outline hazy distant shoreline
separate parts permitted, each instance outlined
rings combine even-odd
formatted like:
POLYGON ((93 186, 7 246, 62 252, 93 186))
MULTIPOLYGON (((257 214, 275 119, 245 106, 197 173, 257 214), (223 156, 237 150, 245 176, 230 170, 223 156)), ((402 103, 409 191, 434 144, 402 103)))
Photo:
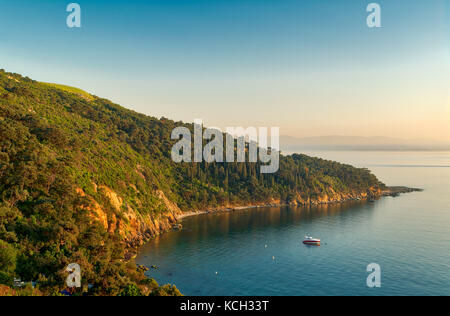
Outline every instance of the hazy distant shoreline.
POLYGON ((353 148, 343 147, 285 147, 281 146, 281 152, 285 154, 297 153, 306 151, 331 152, 347 151, 350 152, 450 152, 450 147, 440 148, 382 148, 378 147, 370 148, 357 147, 353 148))
POLYGON ((364 137, 342 136, 332 136, 310 137, 299 138, 288 136, 281 136, 280 139, 281 152, 318 151, 359 151, 366 152, 370 151, 393 152, 429 152, 450 151, 450 142, 422 139, 405 139, 385 137, 364 137))

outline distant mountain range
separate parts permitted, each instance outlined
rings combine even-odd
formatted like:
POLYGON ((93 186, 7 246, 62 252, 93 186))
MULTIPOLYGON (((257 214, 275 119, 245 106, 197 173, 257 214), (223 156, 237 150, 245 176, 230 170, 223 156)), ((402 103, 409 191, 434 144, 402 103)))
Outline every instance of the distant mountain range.
POLYGON ((280 145, 282 152, 293 152, 309 150, 333 150, 356 151, 439 151, 450 150, 450 142, 444 142, 426 139, 406 139, 386 137, 368 137, 340 136, 334 136, 308 137, 299 138, 288 136, 280 136, 280 145))

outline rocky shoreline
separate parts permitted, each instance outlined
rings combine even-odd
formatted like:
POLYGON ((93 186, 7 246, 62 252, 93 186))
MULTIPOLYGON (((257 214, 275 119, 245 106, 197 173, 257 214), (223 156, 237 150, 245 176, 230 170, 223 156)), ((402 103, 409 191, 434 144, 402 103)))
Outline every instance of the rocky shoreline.
POLYGON ((388 187, 388 190, 384 192, 383 191, 383 196, 387 196, 396 197, 400 195, 401 194, 416 192, 422 192, 425 190, 418 188, 412 188, 401 186, 391 186, 393 187, 388 187))
POLYGON ((416 192, 420 192, 424 190, 422 189, 405 187, 403 186, 395 186, 389 187, 387 189, 380 192, 379 195, 371 196, 358 196, 346 199, 325 201, 313 200, 308 201, 308 203, 261 203, 242 206, 232 207, 225 207, 213 209, 198 211, 186 212, 177 217, 177 222, 181 222, 185 218, 205 214, 228 212, 250 209, 269 207, 301 206, 314 205, 333 204, 349 202, 354 201, 373 201, 380 198, 389 196, 392 197, 397 197, 401 194, 416 192))

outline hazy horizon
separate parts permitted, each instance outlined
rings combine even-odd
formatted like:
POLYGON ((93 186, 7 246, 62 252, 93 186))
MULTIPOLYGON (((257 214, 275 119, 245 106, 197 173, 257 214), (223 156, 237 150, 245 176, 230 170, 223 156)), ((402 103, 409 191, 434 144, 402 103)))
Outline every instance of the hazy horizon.
POLYGON ((330 139, 335 138, 345 140, 345 139, 354 140, 375 140, 384 141, 382 140, 391 141, 395 141, 418 142, 434 142, 441 143, 450 144, 450 141, 434 139, 435 138, 407 138, 388 136, 381 135, 365 136, 358 136, 350 135, 337 134, 333 135, 326 135, 304 136, 280 135, 280 137, 290 138, 295 139, 330 139))
POLYGON ((79 1, 82 9, 82 29, 69 29, 65 24, 67 2, 62 0, 42 1, 19 0, 14 2, 3 3, 0 18, 5 25, 15 25, 0 29, 0 68, 39 80, 75 86, 144 114, 189 122, 201 117, 206 126, 279 126, 281 134, 296 137, 315 137, 323 135, 341 135, 361 137, 379 136, 409 139, 428 139, 450 142, 450 94, 448 88, 450 81, 449 7, 444 0, 433 0, 422 3, 399 0, 394 2, 383 0, 377 1, 382 7, 382 28, 370 30, 365 23, 367 2, 321 0, 316 2, 306 1, 236 1, 175 0, 159 1, 79 1))
POLYGON ((442 141, 438 141, 431 139, 407 139, 387 137, 365 137, 343 136, 336 135, 328 136, 298 138, 284 135, 280 135, 280 147, 282 152, 289 153, 311 151, 366 151, 413 152, 417 152, 421 151, 428 152, 445 152, 450 151, 450 142, 442 141))

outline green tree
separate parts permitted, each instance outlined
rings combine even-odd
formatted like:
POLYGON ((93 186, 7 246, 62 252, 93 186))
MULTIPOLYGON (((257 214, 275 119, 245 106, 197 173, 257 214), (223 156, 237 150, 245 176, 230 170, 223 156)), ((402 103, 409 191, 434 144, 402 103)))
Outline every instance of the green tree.
POLYGON ((10 273, 14 271, 15 270, 16 262, 16 252, 13 246, 12 246, 5 242, 1 240, 0 241, 0 271, 8 272, 10 273))
POLYGON ((131 296, 133 297, 142 296, 142 292, 141 291, 136 284, 128 284, 124 289, 121 294, 121 296, 131 296))

